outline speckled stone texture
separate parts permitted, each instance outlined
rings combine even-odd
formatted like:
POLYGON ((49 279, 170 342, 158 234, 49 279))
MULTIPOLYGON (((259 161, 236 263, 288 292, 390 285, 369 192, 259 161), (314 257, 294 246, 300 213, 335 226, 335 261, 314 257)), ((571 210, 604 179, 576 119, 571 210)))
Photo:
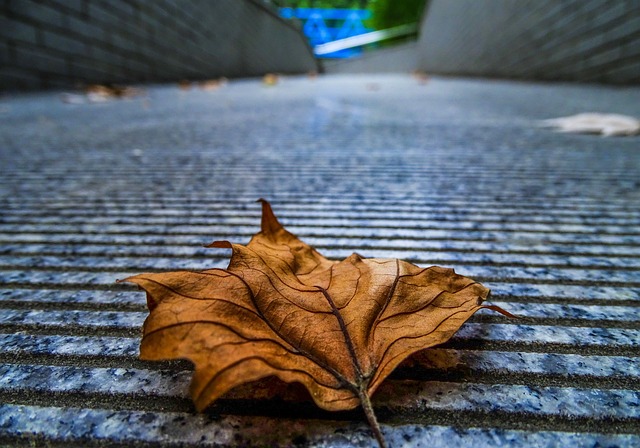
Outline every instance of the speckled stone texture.
POLYGON ((314 408, 300 388, 267 381, 235 389, 203 414, 195 413, 188 394, 192 366, 186 361, 146 362, 138 359, 141 326, 147 314, 144 293, 115 281, 137 272, 226 267, 229 252, 202 247, 219 238, 244 243, 260 228, 258 197, 269 199, 284 225, 330 258, 341 259, 355 251, 366 257, 402 258, 420 265, 450 266, 492 288, 491 302, 520 316, 514 320, 485 310, 478 313, 445 345, 418 353, 399 367, 372 399, 391 447, 601 446, 634 447, 640 444, 640 137, 618 138, 559 134, 539 126, 539 120, 590 111, 640 116, 640 89, 431 78, 424 84, 407 75, 338 76, 285 78, 269 88, 257 80, 233 81, 215 91, 181 90, 176 86, 147 86, 145 96, 96 104, 66 104, 58 92, 0 97, 0 445, 73 446, 188 446, 369 447, 375 443, 360 411, 330 414, 314 408))

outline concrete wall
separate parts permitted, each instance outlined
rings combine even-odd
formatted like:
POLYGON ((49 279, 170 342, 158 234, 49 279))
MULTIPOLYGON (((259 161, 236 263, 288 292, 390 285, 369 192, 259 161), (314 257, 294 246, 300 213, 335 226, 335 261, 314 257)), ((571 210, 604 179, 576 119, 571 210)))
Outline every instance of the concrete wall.
POLYGON ((417 42, 409 42, 390 47, 368 51, 361 56, 351 59, 337 59, 333 60, 329 59, 323 61, 323 66, 326 73, 409 73, 417 68, 417 42))
POLYGON ((531 79, 584 81, 616 83, 640 83, 640 0, 574 0, 568 1, 542 0, 432 0, 422 23, 418 67, 432 73, 531 79))
POLYGON ((48 0, 6 0, 0 3, 0 89, 32 89, 70 86, 79 83, 123 83, 215 78, 221 76, 231 77, 260 75, 269 72, 294 73, 318 69, 304 36, 258 0, 48 0))

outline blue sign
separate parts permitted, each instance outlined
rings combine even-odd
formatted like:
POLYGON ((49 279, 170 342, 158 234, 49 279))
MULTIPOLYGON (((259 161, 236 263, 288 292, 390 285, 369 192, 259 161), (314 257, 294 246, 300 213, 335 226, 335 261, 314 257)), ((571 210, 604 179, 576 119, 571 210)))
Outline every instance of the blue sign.
MULTIPOLYGON (((371 13, 369 10, 347 9, 303 8, 280 8, 280 15, 284 18, 290 19, 295 18, 303 22, 303 32, 308 39, 312 47, 322 44, 374 31, 364 26, 363 20, 371 18, 371 13)), ((363 51, 359 48, 342 50, 322 56, 329 58, 347 58, 361 53, 363 51)))

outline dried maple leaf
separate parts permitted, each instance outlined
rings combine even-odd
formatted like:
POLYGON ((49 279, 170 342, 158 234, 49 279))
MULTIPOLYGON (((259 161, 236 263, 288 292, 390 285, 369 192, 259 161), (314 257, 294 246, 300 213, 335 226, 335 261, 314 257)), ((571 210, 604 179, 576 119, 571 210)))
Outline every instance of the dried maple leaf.
POLYGON ((261 231, 253 237, 247 246, 221 241, 214 242, 210 247, 234 249, 229 267, 195 272, 175 272, 138 275, 125 279, 146 289, 150 314, 144 324, 140 358, 148 360, 187 358, 196 366, 190 390, 197 409, 201 411, 226 392, 238 385, 273 375, 286 382, 299 382, 306 386, 317 405, 330 411, 349 410, 361 405, 381 446, 384 442, 370 402, 371 395, 399 363, 415 352, 447 341, 471 315, 480 309, 489 292, 486 287, 449 269, 437 267, 422 268, 398 259, 366 259, 354 253, 343 261, 330 261, 282 227, 266 201, 261 200, 263 209, 261 231))

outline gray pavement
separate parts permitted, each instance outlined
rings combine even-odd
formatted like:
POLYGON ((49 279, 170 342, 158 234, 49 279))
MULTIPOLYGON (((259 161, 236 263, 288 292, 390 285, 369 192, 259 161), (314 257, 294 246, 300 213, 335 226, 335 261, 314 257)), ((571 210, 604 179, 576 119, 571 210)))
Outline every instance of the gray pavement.
POLYGON ((446 346, 421 354, 398 370, 373 399, 389 441, 393 447, 496 446, 638 446, 640 442, 640 322, 640 137, 619 138, 562 134, 538 126, 539 120, 592 111, 640 116, 640 88, 431 78, 424 84, 406 74, 283 78, 270 88, 258 80, 235 80, 214 91, 182 90, 175 85, 148 86, 144 96, 101 103, 67 104, 59 92, 0 97, 0 427, 0 444, 219 446, 369 446, 374 442, 359 412, 328 414, 301 400, 295 387, 273 397, 253 399, 246 388, 229 395, 201 416, 194 412, 188 394, 190 367, 187 363, 150 363, 137 360, 140 327, 146 315, 144 293, 113 282, 131 273, 153 270, 226 267, 228 253, 201 247, 218 238, 244 243, 259 229, 258 197, 268 198, 285 225, 330 258, 342 258, 355 251, 365 256, 405 258, 421 265, 441 264, 482 281, 493 290, 493 302, 522 316, 516 321, 480 312, 446 346))

